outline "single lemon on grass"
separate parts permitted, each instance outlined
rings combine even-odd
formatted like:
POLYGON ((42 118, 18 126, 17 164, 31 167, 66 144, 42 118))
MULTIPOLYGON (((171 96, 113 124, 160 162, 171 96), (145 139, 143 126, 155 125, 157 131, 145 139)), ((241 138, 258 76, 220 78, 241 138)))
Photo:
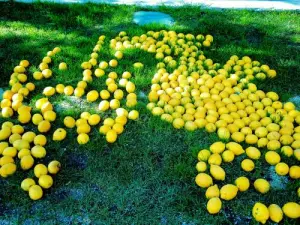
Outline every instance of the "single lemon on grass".
POLYGON ((283 219, 283 212, 281 208, 279 206, 275 204, 272 204, 268 207, 270 219, 275 222, 278 223, 283 219))
POLYGON ((74 128, 76 123, 75 119, 74 118, 70 116, 66 116, 64 119, 64 125, 68 128, 74 128))
POLYGON ((206 163, 202 161, 200 163, 199 161, 196 165, 196 168, 198 172, 202 172, 206 171, 207 167, 206 163))
POLYGON ((254 183, 254 186, 257 191, 263 194, 267 193, 270 189, 270 185, 268 181, 264 179, 260 178, 258 179, 256 179, 254 183))
POLYGON ((110 95, 110 92, 106 90, 102 90, 100 93, 100 95, 101 99, 105 100, 109 99, 110 95))
POLYGON ((43 194, 43 192, 42 188, 38 185, 32 185, 29 189, 29 197, 33 200, 37 200, 41 198, 42 198, 43 194))
POLYGON ((300 166, 294 165, 295 166, 291 166, 289 172, 289 176, 293 179, 299 179, 300 177, 300 166))
POLYGON ((53 161, 51 161, 48 165, 48 172, 51 174, 56 174, 60 171, 61 167, 61 163, 59 161, 55 160, 53 161))
POLYGON ((41 146, 45 146, 47 142, 47 139, 44 135, 40 134, 38 135, 34 138, 34 144, 37 145, 41 146))
POLYGON ((36 158, 44 158, 46 155, 46 149, 42 146, 37 145, 32 148, 31 149, 31 155, 36 158))
POLYGON ((89 133, 91 130, 91 128, 89 124, 87 123, 82 123, 84 124, 80 124, 77 128, 77 132, 78 134, 85 133, 89 133))
POLYGON ((255 167, 255 166, 254 162, 250 159, 245 159, 241 162, 241 166, 243 170, 247 172, 251 172, 255 167))
POLYGON ((89 136, 85 133, 80 133, 77 138, 77 141, 80 145, 85 144, 89 141, 89 136))
POLYGON ((17 168, 15 164, 13 163, 6 163, 8 164, 4 164, 0 169, 0 175, 5 178, 6 177, 11 175, 14 174, 17 168))
POLYGON ((214 179, 217 180, 225 180, 226 173, 225 172, 223 168, 217 165, 211 164, 210 167, 210 172, 214 179))
POLYGON ((59 70, 67 70, 67 64, 65 62, 61 62, 59 65, 59 70))
POLYGON ((252 214, 255 220, 261 223, 265 224, 269 218, 269 211, 267 207, 263 204, 259 202, 257 202, 254 206, 252 210, 252 214))
POLYGON ((34 160, 32 156, 30 155, 26 155, 22 157, 20 161, 21 168, 24 170, 28 170, 28 169, 32 168, 32 167, 34 164, 34 160))
POLYGON ((235 180, 235 185, 238 187, 239 191, 243 192, 248 190, 250 186, 250 182, 248 178, 246 177, 240 177, 235 180))
POLYGON ((139 112, 136 110, 131 110, 128 115, 128 118, 132 120, 137 120, 139 117, 139 112))
POLYGON ((53 184, 53 178, 49 175, 42 175, 41 177, 40 175, 38 182, 41 187, 45 189, 49 189, 53 184))
POLYGON ((34 185, 36 184, 34 180, 31 178, 28 178, 24 179, 21 183, 21 188, 25 191, 29 191, 29 188, 34 185))
POLYGON ((282 208, 283 211, 286 216, 293 219, 296 219, 300 217, 300 205, 298 203, 294 202, 289 202, 285 204, 282 208))
POLYGON ((44 120, 42 121, 38 124, 38 128, 39 132, 44 133, 48 132, 50 130, 51 126, 50 122, 48 120, 44 120))
POLYGON ((204 150, 200 150, 197 156, 198 160, 200 161, 204 161, 206 162, 209 158, 211 155, 210 151, 206 149, 202 149, 204 150))
POLYGON ((209 200, 207 204, 207 209, 210 214, 215 214, 219 213, 220 209, 221 211, 222 205, 222 200, 221 202, 220 198, 216 197, 214 197, 210 199, 209 200))
POLYGON ((58 128, 53 134, 53 138, 51 138, 55 141, 61 141, 65 139, 67 133, 65 129, 61 128, 58 128))
POLYGON ((205 173, 200 173, 196 176, 195 180, 196 184, 200 187, 203 188, 207 188, 212 185, 213 185, 213 180, 211 176, 205 173))
POLYGON ((227 184, 223 186, 222 187, 220 190, 220 195, 221 199, 227 200, 231 200, 236 197, 237 193, 238 193, 238 189, 237 186, 236 186, 232 184, 227 184))
POLYGON ((106 138, 107 142, 112 143, 114 143, 116 141, 117 137, 117 132, 116 131, 111 129, 112 130, 109 130, 106 134, 106 138))
POLYGON ((288 174, 289 172, 289 167, 286 163, 282 162, 279 162, 281 163, 276 164, 275 169, 276 173, 279 175, 283 176, 288 174))
POLYGON ((281 159, 280 155, 277 152, 273 151, 268 151, 265 155, 265 159, 267 163, 271 165, 275 165, 279 163, 281 159))
POLYGON ((232 162, 234 160, 235 156, 233 152, 229 150, 225 150, 222 154, 223 161, 226 162, 232 162))
POLYGON ((216 183, 215 185, 208 187, 205 194, 207 199, 209 199, 215 197, 219 197, 220 193, 219 189, 216 183))
POLYGON ((217 142, 213 143, 210 147, 210 151, 213 153, 219 153, 219 154, 223 152, 225 149, 225 144, 222 142, 217 142))

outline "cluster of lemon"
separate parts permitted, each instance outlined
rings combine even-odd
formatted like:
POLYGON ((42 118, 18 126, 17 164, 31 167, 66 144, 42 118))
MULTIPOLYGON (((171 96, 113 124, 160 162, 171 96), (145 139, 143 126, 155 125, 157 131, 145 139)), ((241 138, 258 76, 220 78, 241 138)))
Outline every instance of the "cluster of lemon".
MULTIPOLYGON (((138 111, 134 110, 129 111, 121 107, 121 103, 126 93, 126 105, 129 109, 137 105, 137 96, 135 92, 135 84, 129 80, 132 76, 131 72, 126 71, 123 73, 121 79, 115 71, 108 71, 112 70, 118 66, 118 61, 124 57, 122 51, 116 51, 114 55, 115 59, 113 59, 108 62, 104 61, 98 62, 99 53, 105 40, 105 36, 101 35, 93 50, 90 60, 82 63, 81 66, 83 70, 83 77, 81 81, 79 81, 76 88, 69 85, 65 87, 63 84, 59 84, 54 87, 46 87, 42 93, 47 97, 53 96, 55 93, 64 94, 68 96, 74 95, 76 97, 81 98, 85 93, 89 83, 93 82, 93 75, 97 78, 107 75, 105 83, 108 88, 100 91, 96 90, 91 90, 86 93, 86 98, 87 102, 95 102, 100 98, 101 100, 98 108, 101 113, 108 112, 112 109, 116 114, 116 118, 109 117, 105 118, 102 125, 99 129, 100 133, 106 136, 107 142, 114 143, 119 135, 124 131, 124 127, 128 119, 136 120, 139 116, 138 111)), ((98 114, 91 114, 88 112, 83 112, 77 120, 70 116, 65 117, 64 123, 67 128, 73 128, 76 126, 78 135, 77 140, 79 144, 86 144, 89 140, 89 134, 91 130, 91 126, 99 125, 102 117, 98 114)), ((63 140, 66 136, 66 132, 63 128, 59 128, 53 135, 53 139, 58 141, 63 140)), ((59 69, 66 70, 68 66, 64 63, 59 63, 59 69)), ((120 37, 124 34, 120 33, 120 37)))
POLYGON ((0 132, 0 176, 5 178, 14 174, 17 169, 16 161, 17 159, 22 170, 27 171, 34 167, 34 173, 36 178, 38 178, 38 184, 36 184, 35 180, 31 178, 27 178, 21 182, 21 187, 24 191, 28 191, 31 199, 36 200, 41 198, 43 194, 43 189, 49 189, 53 184, 53 178, 48 173, 48 172, 53 175, 57 173, 61 167, 59 162, 55 160, 51 162, 46 166, 40 163, 34 166, 36 160, 43 159, 46 155, 46 151, 45 147, 47 140, 45 136, 41 134, 37 134, 31 131, 25 132, 24 127, 18 124, 14 124, 11 122, 7 121, 2 124, 0 132))
MULTIPOLYGON (((158 62, 157 71, 152 80, 151 90, 148 96, 150 102, 146 107, 156 116, 160 116, 162 120, 172 123, 175 129, 184 128, 189 131, 202 128, 209 132, 217 132, 220 139, 227 142, 231 139, 230 143, 217 142, 212 145, 209 150, 201 150, 198 155, 199 161, 196 167, 199 173, 196 178, 196 183, 203 188, 207 188, 206 196, 209 200, 207 206, 209 213, 214 214, 221 210, 222 203, 220 199, 231 200, 237 195, 238 191, 244 192, 251 186, 248 177, 240 177, 236 179, 235 184, 227 184, 219 189, 217 184, 213 185, 213 178, 217 181, 224 181, 226 175, 225 170, 220 166, 222 162, 232 162, 236 156, 245 154, 249 157, 241 162, 241 166, 244 171, 251 172, 255 167, 254 161, 260 159, 262 152, 257 148, 268 148, 264 158, 270 165, 274 165, 277 174, 283 176, 288 174, 293 179, 300 179, 300 167, 296 165, 289 166, 281 161, 280 152, 288 157, 294 156, 296 160, 300 160, 300 114, 291 102, 283 103, 279 101, 279 96, 274 92, 266 93, 256 88, 258 87, 250 81, 276 77, 276 72, 267 65, 263 65, 247 56, 240 58, 233 56, 222 66, 205 57, 201 47, 209 48, 214 38, 210 35, 197 35, 177 33, 173 31, 163 31, 157 32, 150 31, 146 34, 130 38, 124 35, 112 40, 111 47, 121 51, 128 48, 138 48, 154 54, 158 62), (239 144, 243 142, 252 146, 245 149, 239 144), (205 173, 208 165, 211 176, 205 173)), ((272 204, 267 211, 262 208, 263 203, 257 203, 253 209, 253 215, 256 220, 264 223, 270 217, 274 221, 279 222, 282 218, 283 213, 279 206, 272 204)), ((283 205, 283 212, 290 218, 300 218, 300 205, 294 202, 283 205)), ((254 188, 261 193, 267 193, 271 187, 267 180, 261 178, 254 181, 254 188)))

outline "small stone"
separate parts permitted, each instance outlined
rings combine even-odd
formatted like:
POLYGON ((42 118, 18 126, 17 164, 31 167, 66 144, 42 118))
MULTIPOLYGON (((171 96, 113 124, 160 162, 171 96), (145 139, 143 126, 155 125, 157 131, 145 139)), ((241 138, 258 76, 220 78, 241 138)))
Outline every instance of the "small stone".
POLYGON ((134 12, 134 17, 133 21, 137 24, 140 25, 155 24, 159 24, 163 25, 170 26, 174 24, 174 19, 169 15, 164 13, 152 11, 147 11, 149 12, 144 11, 134 12))

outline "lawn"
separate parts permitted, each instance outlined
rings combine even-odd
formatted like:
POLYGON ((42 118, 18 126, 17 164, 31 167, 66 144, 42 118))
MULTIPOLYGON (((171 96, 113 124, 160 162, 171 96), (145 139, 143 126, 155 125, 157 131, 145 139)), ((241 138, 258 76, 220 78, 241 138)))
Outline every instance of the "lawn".
MULTIPOLYGON (((43 199, 33 202, 20 187, 20 183, 29 173, 19 170, 10 178, 0 180, 0 224, 236 224, 253 224, 251 210, 256 201, 281 205, 288 201, 297 201, 297 194, 294 190, 300 186, 299 180, 287 183, 283 190, 272 189, 265 195, 258 194, 253 187, 245 193, 239 194, 235 200, 227 202, 223 201, 223 210, 217 215, 211 216, 206 209, 205 191, 195 184, 197 154, 199 150, 205 148, 218 139, 217 134, 210 134, 202 130, 191 132, 183 130, 176 130, 170 125, 153 116, 146 108, 148 100, 142 97, 150 90, 152 76, 156 70, 156 61, 152 55, 138 50, 127 51, 115 72, 132 71, 134 62, 141 62, 146 66, 136 74, 134 79, 139 94, 138 109, 141 118, 137 121, 131 121, 125 126, 125 131, 114 144, 108 144, 95 126, 90 136, 91 141, 85 145, 77 145, 75 130, 68 132, 67 139, 59 143, 51 141, 47 143, 47 157, 40 162, 48 162, 57 158, 62 164, 62 170, 55 178, 53 187, 45 193, 43 199)), ((35 81, 37 89, 30 94, 32 106, 40 96, 44 87, 61 83, 75 86, 82 78, 81 63, 89 58, 91 52, 100 35, 107 35, 104 47, 100 53, 101 60, 109 61, 113 57, 109 48, 109 40, 115 37, 121 31, 126 31, 130 37, 143 34, 150 30, 172 29, 178 32, 197 34, 210 34, 214 36, 214 45, 204 54, 216 62, 223 64, 234 54, 241 56, 247 55, 275 69, 278 75, 276 79, 257 82, 258 89, 277 92, 283 101, 300 94, 300 13, 283 11, 211 10, 198 7, 182 7, 178 8, 160 7, 156 10, 170 14, 177 22, 171 29, 155 25, 141 27, 132 22, 133 12, 148 9, 135 6, 119 6, 88 4, 81 5, 63 4, 28 4, 0 2, 0 87, 6 88, 14 67, 23 59, 28 59, 33 66, 29 70, 33 72, 47 52, 59 45, 63 51, 54 57, 53 78, 49 80, 35 81), (67 62, 69 69, 63 72, 57 69, 60 61, 67 62)), ((62 125, 63 118, 67 115, 78 117, 83 110, 96 111, 88 104, 76 104, 66 97, 56 95, 50 98, 59 116, 50 133, 62 125)), ((227 173, 226 183, 233 182, 236 177, 247 174, 240 169, 239 163, 225 165, 227 173)), ((264 162, 258 162, 256 172, 249 175, 252 182, 256 178, 269 176, 269 166, 264 162)), ((100 89, 105 87, 101 79, 90 84, 89 89, 100 89)), ((283 224, 296 224, 300 221, 284 218, 283 224)), ((26 125, 29 129, 34 126, 26 125)))

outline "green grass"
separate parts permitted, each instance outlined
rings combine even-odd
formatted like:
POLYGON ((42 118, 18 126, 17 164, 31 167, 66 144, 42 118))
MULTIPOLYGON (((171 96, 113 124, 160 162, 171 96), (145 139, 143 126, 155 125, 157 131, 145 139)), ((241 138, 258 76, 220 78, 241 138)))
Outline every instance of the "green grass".
MULTIPOLYGON (((137 122, 129 122, 126 126, 125 131, 115 144, 107 144, 95 127, 90 136, 91 142, 84 146, 79 146, 76 142, 76 132, 69 130, 67 139, 59 143, 50 142, 46 145, 48 156, 40 162, 48 162, 55 158, 61 161, 63 166, 62 170, 55 178, 55 186, 45 193, 45 198, 34 203, 19 187, 22 179, 32 175, 19 170, 14 176, 7 179, 0 179, 0 224, 4 224, 8 221, 13 224, 31 224, 38 220, 41 224, 202 224, 254 224, 251 214, 252 207, 257 200, 267 204, 276 203, 280 205, 288 201, 297 200, 295 189, 300 185, 299 181, 289 183, 286 190, 272 190, 266 195, 257 194, 253 187, 245 193, 240 193, 235 200, 228 202, 223 201, 223 208, 220 214, 212 216, 207 213, 204 191, 194 184, 196 157, 198 150, 208 147, 216 138, 216 134, 209 134, 201 130, 192 133, 182 130, 174 130, 171 126, 152 116, 145 108, 146 100, 140 99, 138 106, 141 117, 137 122)), ((36 82, 37 90, 29 96, 33 105, 45 86, 61 83, 75 85, 82 78, 80 64, 88 58, 99 36, 103 34, 107 36, 105 46, 100 55, 102 60, 112 59, 108 46, 108 41, 117 35, 119 31, 124 30, 131 36, 144 33, 150 29, 157 30, 163 28, 157 25, 142 27, 133 24, 132 17, 135 11, 148 9, 131 6, 115 6, 90 4, 76 5, 0 3, 1 12, 0 21, 0 87, 6 87, 13 69, 21 59, 27 59, 36 67, 48 50, 60 45, 64 51, 55 56, 53 65, 54 77, 46 81, 36 82), (63 73, 56 68, 60 61, 66 61, 70 69, 63 73)), ((190 7, 175 8, 159 7, 158 10, 169 14, 175 18, 176 24, 172 29, 178 32, 212 34, 215 40, 212 48, 204 53, 216 62, 225 63, 233 53, 241 56, 245 55, 264 63, 277 70, 278 78, 256 84, 264 91, 272 90, 279 93, 284 101, 300 93, 300 21, 299 12, 283 12, 267 11, 261 12, 241 10, 213 10, 190 7)), ((151 55, 136 50, 127 52, 116 72, 133 71, 132 62, 140 61, 145 64, 145 68, 135 76, 138 92, 149 90, 151 78, 155 72, 156 62, 151 55)), ((222 184, 234 181, 237 176, 248 175, 252 181, 256 178, 269 176, 269 166, 264 162, 257 162, 258 168, 250 176, 241 170, 238 164, 239 160, 225 166, 228 177, 222 184)), ((83 109, 89 109, 84 105, 77 105, 72 108, 62 108, 63 105, 73 106, 69 99, 61 96, 55 96, 50 99, 60 111, 58 120, 53 126, 50 133, 62 124, 62 120, 65 115, 78 116, 83 109)), ((102 88, 104 79, 98 79, 89 88, 102 88)), ((295 224, 300 221, 285 219, 283 224, 295 224)))

